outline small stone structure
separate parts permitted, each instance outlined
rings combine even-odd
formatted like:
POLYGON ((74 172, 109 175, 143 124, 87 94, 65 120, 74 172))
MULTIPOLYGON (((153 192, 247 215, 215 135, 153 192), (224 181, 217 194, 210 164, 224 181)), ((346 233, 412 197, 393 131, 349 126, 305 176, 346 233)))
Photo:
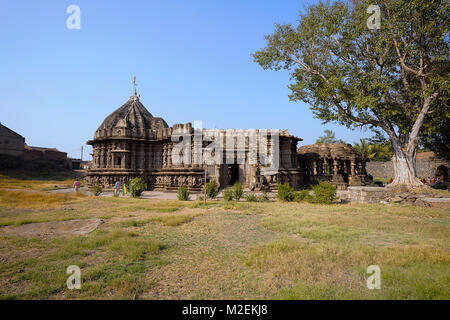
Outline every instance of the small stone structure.
POLYGON ((330 181, 341 190, 345 190, 349 186, 354 186, 369 185, 373 183, 368 179, 366 171, 366 164, 367 160, 349 144, 339 143, 334 144, 316 144, 304 146, 298 149, 298 159, 299 167, 304 169, 305 178, 306 184, 316 184, 320 181, 330 181))
POLYGON ((425 190, 420 193, 410 193, 412 192, 398 190, 387 187, 350 186, 347 191, 340 192, 340 199, 346 202, 359 203, 372 203, 395 204, 406 204, 424 207, 450 208, 450 198, 425 190))

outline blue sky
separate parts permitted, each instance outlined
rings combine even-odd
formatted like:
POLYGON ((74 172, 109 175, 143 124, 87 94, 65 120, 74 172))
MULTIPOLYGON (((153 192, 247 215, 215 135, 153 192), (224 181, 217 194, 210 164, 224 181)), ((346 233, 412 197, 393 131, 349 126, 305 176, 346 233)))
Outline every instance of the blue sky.
MULTIPOLYGON (((0 36, 2 43, 0 54, 0 122, 24 136, 28 145, 58 148, 73 157, 79 157, 80 146, 93 137, 94 132, 106 116, 127 101, 132 92, 132 76, 136 76, 141 101, 153 115, 163 117, 169 125, 202 120, 205 128, 246 128, 289 129, 290 133, 305 139, 298 145, 311 144, 326 129, 334 129, 337 137, 352 143, 362 137, 371 136, 370 132, 352 131, 337 125, 322 125, 320 120, 314 118, 307 104, 289 101, 287 85, 290 79, 286 72, 265 71, 254 62, 250 54, 265 46, 264 35, 273 32, 275 22, 296 22, 298 13, 304 6, 302 1, 250 0, 230 1, 178 1, 100 0, 42 1, 2 0, 0 7, 0 36), (70 30, 66 28, 67 8, 72 3, 81 8, 81 30, 70 30)), ((85 146, 84 159, 89 158, 90 147, 85 146)))

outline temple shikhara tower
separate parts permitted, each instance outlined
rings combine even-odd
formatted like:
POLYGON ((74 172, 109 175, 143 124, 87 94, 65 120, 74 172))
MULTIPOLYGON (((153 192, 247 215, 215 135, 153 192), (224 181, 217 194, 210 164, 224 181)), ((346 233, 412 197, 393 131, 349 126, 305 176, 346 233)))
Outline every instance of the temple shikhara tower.
POLYGON ((150 189, 175 190, 184 185, 191 190, 202 190, 206 170, 208 180, 214 179, 222 188, 239 181, 250 190, 275 189, 277 182, 287 182, 298 190, 321 179, 335 182, 343 188, 349 185, 363 185, 365 172, 361 157, 351 148, 345 146, 325 149, 321 147, 317 150, 310 150, 298 153, 297 144, 301 139, 292 135, 286 130, 218 130, 194 129, 191 123, 168 125, 164 119, 152 115, 141 102, 135 88, 134 93, 128 101, 108 116, 95 132, 93 139, 87 142, 93 148, 91 169, 87 173, 88 184, 99 182, 106 187, 112 186, 118 180, 125 184, 134 177, 143 177, 150 189), (205 150, 209 152, 209 157, 216 159, 213 163, 206 161, 205 150), (265 156, 272 160, 270 165, 261 160, 265 156), (262 137, 255 146, 251 138, 262 137), (196 144, 200 142, 200 148, 195 149, 196 144), (216 145, 213 150, 210 145, 216 145), (173 159, 179 153, 179 158, 173 159))

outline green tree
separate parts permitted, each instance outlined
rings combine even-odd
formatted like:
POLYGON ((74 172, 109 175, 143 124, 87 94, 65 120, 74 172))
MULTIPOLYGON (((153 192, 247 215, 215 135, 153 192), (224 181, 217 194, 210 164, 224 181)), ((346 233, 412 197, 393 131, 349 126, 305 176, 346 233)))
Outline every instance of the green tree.
POLYGON ((369 160, 378 161, 389 161, 392 156, 392 149, 391 145, 389 141, 373 143, 372 144, 371 139, 360 139, 360 143, 354 143, 353 148, 359 152, 365 158, 369 160))
POLYGON ((363 158, 371 160, 373 158, 372 151, 369 144, 366 139, 360 139, 360 141, 359 143, 355 143, 353 147, 356 150, 363 156, 363 158))
POLYGON ((315 116, 326 122, 333 121, 351 128, 364 127, 383 130, 389 138, 394 149, 393 159, 395 172, 393 185, 405 184, 411 187, 421 185, 416 173, 416 157, 420 131, 431 128, 439 115, 449 115, 448 97, 449 85, 449 23, 448 14, 450 5, 448 1, 410 0, 384 0, 379 2, 381 17, 381 29, 370 29, 366 26, 369 15, 366 10, 372 3, 367 0, 320 2, 307 8, 299 18, 299 24, 295 27, 290 24, 277 24, 274 33, 266 36, 267 46, 253 54, 255 61, 266 69, 288 69, 292 80, 290 99, 294 101, 303 101, 309 104, 315 116))
POLYGON ((441 117, 437 119, 433 125, 428 127, 422 134, 420 138, 420 144, 424 149, 428 151, 432 151, 439 156, 445 158, 450 158, 450 111, 448 114, 441 117))
POLYGON ((345 143, 344 141, 335 137, 335 133, 331 130, 326 129, 325 131, 324 129, 324 135, 319 137, 316 141, 315 144, 321 144, 340 143, 345 143))

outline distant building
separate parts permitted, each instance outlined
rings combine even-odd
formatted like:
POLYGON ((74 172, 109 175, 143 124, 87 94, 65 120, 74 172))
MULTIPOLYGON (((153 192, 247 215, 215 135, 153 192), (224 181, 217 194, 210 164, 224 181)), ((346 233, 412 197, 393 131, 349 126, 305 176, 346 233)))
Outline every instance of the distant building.
POLYGON ((68 158, 67 161, 68 161, 68 165, 69 169, 77 170, 82 168, 81 159, 68 158))
POLYGON ((67 154, 66 152, 62 152, 55 148, 50 148, 30 146, 25 145, 24 149, 23 158, 24 160, 29 161, 39 160, 58 161, 66 161, 67 159, 67 154))
POLYGON ((1 124, 0 125, 0 154, 9 155, 19 157, 23 157, 25 142, 25 138, 19 134, 12 130, 1 124))
POLYGON ((55 148, 49 148, 30 146, 26 145, 24 137, 3 125, 0 123, 0 168, 21 168, 25 167, 31 169, 49 168, 58 169, 70 168, 70 164, 68 160, 66 152, 62 152, 55 148))

